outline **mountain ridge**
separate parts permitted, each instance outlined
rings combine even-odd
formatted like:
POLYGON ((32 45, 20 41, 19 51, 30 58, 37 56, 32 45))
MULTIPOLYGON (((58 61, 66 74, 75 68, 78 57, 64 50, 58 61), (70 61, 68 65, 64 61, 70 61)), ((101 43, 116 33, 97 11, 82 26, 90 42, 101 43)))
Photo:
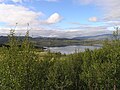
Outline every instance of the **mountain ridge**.
POLYGON ((112 39, 113 35, 114 34, 102 34, 100 35, 88 36, 76 37, 72 38, 74 39, 81 40, 87 40, 85 39, 90 40, 99 40, 112 39))

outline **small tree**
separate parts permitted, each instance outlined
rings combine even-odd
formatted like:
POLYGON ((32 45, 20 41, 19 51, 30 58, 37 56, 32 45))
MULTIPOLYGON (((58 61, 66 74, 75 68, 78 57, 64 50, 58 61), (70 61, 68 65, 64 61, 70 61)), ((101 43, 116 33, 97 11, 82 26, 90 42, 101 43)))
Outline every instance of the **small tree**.
POLYGON ((118 40, 119 39, 118 35, 119 37, 119 27, 114 27, 115 31, 113 31, 113 36, 115 40, 118 40))

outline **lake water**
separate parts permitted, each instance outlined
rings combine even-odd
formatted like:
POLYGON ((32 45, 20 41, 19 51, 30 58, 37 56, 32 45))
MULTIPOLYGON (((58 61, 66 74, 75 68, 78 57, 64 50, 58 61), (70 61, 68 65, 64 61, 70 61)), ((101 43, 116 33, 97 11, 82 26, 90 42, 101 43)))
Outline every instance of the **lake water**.
POLYGON ((63 54, 71 54, 77 52, 75 51, 80 52, 84 52, 86 50, 84 49, 88 49, 87 48, 91 50, 98 49, 102 46, 84 46, 78 45, 80 46, 72 46, 58 47, 49 47, 48 49, 52 52, 59 52, 63 54))

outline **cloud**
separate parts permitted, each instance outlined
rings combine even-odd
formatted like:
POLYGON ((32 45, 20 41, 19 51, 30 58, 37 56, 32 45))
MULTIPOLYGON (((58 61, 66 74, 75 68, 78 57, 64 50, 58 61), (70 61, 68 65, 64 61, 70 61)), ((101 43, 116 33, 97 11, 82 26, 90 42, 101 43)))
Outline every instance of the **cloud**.
POLYGON ((5 0, 0 0, 0 2, 3 2, 5 0))
POLYGON ((19 2, 21 3, 23 0, 11 0, 16 3, 19 2))
POLYGON ((47 20, 48 23, 53 24, 59 22, 61 20, 61 16, 57 13, 55 13, 51 15, 47 20))
POLYGON ((102 18, 100 19, 103 21, 109 21, 120 20, 120 13, 119 15, 120 9, 120 0, 76 0, 74 1, 81 3, 79 4, 83 4, 86 5, 91 4, 95 5, 102 10, 103 10, 104 14, 102 18))
POLYGON ((105 22, 108 27, 116 27, 114 26, 120 27, 120 21, 108 21, 106 22, 105 22))
POLYGON ((32 26, 39 26, 43 24, 46 25, 55 24, 61 21, 62 19, 62 17, 57 13, 53 13, 50 17, 49 16, 47 20, 40 20, 40 16, 41 18, 44 14, 41 12, 37 12, 33 11, 28 8, 21 6, 12 5, 8 4, 0 4, 0 23, 5 23, 3 24, 9 27, 10 26, 15 26, 17 22, 18 24, 18 26, 26 27, 28 22, 32 28, 32 26))
POLYGON ((18 3, 26 2, 37 1, 42 1, 53 2, 57 2, 61 0, 0 0, 0 2, 13 1, 11 2, 18 3))
MULTIPOLYGON (((86 36, 92 36, 106 34, 112 34, 112 31, 106 29, 108 28, 104 26, 98 26, 94 27, 96 26, 92 26, 88 25, 90 26, 84 26, 84 24, 82 28, 81 26, 79 27, 74 28, 63 30, 55 28, 53 29, 48 28, 50 29, 43 27, 33 27, 31 31, 30 29, 30 36, 36 37, 40 36, 47 37, 52 37, 67 38, 79 37, 86 36)), ((19 34, 24 35, 25 35, 26 31, 27 31, 26 28, 17 28, 16 33, 15 31, 16 35, 21 35, 19 34)), ((0 27, 0 34, 5 35, 9 34, 9 29, 7 28, 3 29, 3 28, 1 29, 0 27)))
POLYGON ((43 13, 41 12, 36 12, 29 10, 29 9, 22 6, 11 5, 7 4, 0 4, 0 22, 4 23, 8 25, 16 25, 14 24, 18 23, 18 25, 26 25, 28 23, 32 24, 30 25, 35 25, 39 24, 39 17, 43 15, 43 13))
POLYGON ((11 2, 18 3, 22 3, 23 1, 27 1, 25 0, 0 0, 0 2, 13 1, 11 2))
POLYGON ((43 24, 54 24, 59 22, 63 19, 62 18, 58 13, 53 13, 47 20, 40 22, 43 24))
POLYGON ((98 21, 97 17, 90 17, 89 20, 91 22, 97 22, 98 21))
POLYGON ((68 22, 68 24, 77 25, 81 25, 81 23, 79 22, 68 22))
MULTIPOLYGON (((40 17, 44 14, 41 12, 37 12, 33 11, 28 8, 21 6, 12 5, 8 4, 0 4, 0 22, 5 23, 5 24, 14 26, 17 22, 19 24, 17 25, 26 26, 28 22, 29 24, 30 22, 30 27, 31 25, 35 26, 39 26, 40 24, 44 24, 46 25, 59 23, 62 19, 62 16, 58 13, 54 13, 45 20, 40 20, 40 17)), ((87 25, 81 25, 81 24, 77 22, 70 23, 78 26, 79 25, 80 27, 71 28, 62 30, 61 29, 53 28, 51 30, 49 25, 49 29, 45 26, 43 25, 44 28, 38 27, 32 27, 32 30, 30 31, 30 35, 36 36, 40 36, 55 37, 68 37, 66 38, 78 37, 87 35, 87 36, 91 35, 89 36, 95 35, 112 33, 108 30, 107 31, 107 27, 103 27, 99 26, 95 27, 87 25)), ((104 14, 103 20, 108 20, 112 18, 110 17, 111 16, 115 19, 116 15, 120 16, 119 15, 118 13, 114 15, 115 17, 113 17, 113 15, 115 13, 112 12, 115 12, 110 8, 107 7, 112 7, 116 5, 111 6, 113 5, 110 6, 106 4, 104 6, 104 4, 102 1, 103 5, 97 1, 95 0, 87 0, 84 3, 88 4, 93 3, 99 7, 100 7, 106 12, 108 12, 104 14), (109 14, 111 15, 109 17, 108 13, 109 14), (113 11, 111 12, 110 12, 111 10, 113 11), (113 13, 113 14, 111 14, 110 13, 113 13), (106 5, 108 6, 105 6, 106 5)), ((3 29, 4 28, 0 29, 0 33, 2 33, 2 35, 7 34, 9 34, 9 30, 11 30, 7 28, 3 29)), ((20 33, 25 34, 26 30, 27 29, 18 28, 16 31, 16 32, 19 36, 20 33)), ((90 19, 89 17, 89 21, 97 21, 99 20, 95 17, 91 17, 90 19)), ((23 0, 12 0, 15 2, 23 2, 23 0)))

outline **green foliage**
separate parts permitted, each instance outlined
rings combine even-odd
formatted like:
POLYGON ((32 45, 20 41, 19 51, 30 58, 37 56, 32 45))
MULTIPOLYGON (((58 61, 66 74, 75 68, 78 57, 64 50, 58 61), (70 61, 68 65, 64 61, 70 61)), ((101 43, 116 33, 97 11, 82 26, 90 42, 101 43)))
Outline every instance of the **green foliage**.
POLYGON ((0 90, 119 90, 120 88, 120 41, 119 39, 111 41, 105 41, 105 42, 102 48, 94 50, 94 51, 88 49, 87 48, 85 52, 76 53, 69 55, 62 55, 59 53, 43 52, 39 52, 33 48, 30 42, 29 41, 29 32, 26 33, 26 36, 22 43, 21 47, 18 47, 19 43, 20 44, 19 40, 14 37, 14 31, 11 31, 9 37, 9 48, 5 47, 0 48, 0 90))

